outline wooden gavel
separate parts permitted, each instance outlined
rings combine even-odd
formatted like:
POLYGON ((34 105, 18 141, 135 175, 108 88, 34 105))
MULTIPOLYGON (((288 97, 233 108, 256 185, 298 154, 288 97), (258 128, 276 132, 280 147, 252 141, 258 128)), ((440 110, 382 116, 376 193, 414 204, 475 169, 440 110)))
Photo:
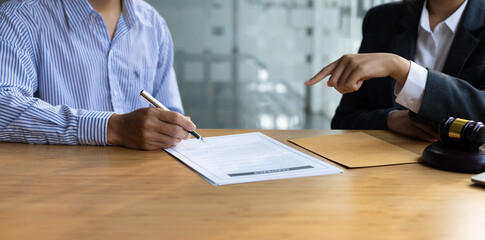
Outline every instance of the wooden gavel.
POLYGON ((481 122, 476 122, 472 120, 467 120, 459 118, 449 117, 449 118, 441 122, 439 128, 440 137, 442 142, 446 144, 446 146, 451 147, 467 148, 471 150, 478 150, 485 142, 485 125, 481 122))

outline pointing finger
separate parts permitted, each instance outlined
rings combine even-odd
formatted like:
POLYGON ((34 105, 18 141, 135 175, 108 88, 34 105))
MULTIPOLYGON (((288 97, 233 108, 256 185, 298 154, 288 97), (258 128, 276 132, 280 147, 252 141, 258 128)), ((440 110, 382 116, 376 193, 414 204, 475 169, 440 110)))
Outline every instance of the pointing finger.
POLYGON ((330 64, 325 67, 317 74, 309 80, 305 82, 305 85, 310 86, 315 84, 319 82, 329 75, 331 75, 338 64, 338 60, 330 64))

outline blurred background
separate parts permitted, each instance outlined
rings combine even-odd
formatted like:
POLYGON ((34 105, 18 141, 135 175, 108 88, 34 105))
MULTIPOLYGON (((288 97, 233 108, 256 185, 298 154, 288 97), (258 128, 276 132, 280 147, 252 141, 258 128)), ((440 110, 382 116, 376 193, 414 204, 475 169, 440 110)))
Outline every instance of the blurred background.
POLYGON ((370 7, 396 0, 146 0, 153 5, 166 20, 171 31, 175 48, 175 68, 186 114, 190 116, 199 128, 287 129, 329 129, 331 118, 342 96, 338 92, 321 84, 310 88, 303 85, 305 81, 316 73, 324 66, 344 54, 357 52, 360 44, 362 19, 370 7))
POLYGON ((190 115, 199 128, 297 129, 330 129, 330 120, 342 96, 338 92, 322 84, 309 88, 302 84, 323 67, 344 54, 357 52, 361 42, 361 24, 367 10, 373 6, 392 1, 380 0, 148 0, 166 20, 171 31, 175 47, 175 66, 186 114, 190 115))

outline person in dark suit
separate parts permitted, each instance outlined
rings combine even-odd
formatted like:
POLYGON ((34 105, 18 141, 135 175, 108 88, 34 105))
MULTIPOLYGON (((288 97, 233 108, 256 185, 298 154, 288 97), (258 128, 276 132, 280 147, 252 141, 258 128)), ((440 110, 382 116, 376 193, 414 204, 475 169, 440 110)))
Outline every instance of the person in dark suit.
POLYGON ((383 5, 370 9, 363 20, 363 40, 358 54, 344 56, 324 68, 304 84, 312 85, 331 75, 326 85, 334 88, 344 95, 332 121, 332 129, 388 129, 403 135, 416 137, 432 142, 438 138, 436 127, 444 119, 451 116, 485 122, 485 0, 417 0, 383 5))

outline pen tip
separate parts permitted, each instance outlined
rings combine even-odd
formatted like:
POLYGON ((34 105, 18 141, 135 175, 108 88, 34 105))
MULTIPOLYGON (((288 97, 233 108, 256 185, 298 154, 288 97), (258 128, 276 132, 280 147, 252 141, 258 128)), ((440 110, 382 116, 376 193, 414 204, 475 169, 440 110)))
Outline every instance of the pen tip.
POLYGON ((206 141, 201 137, 200 139, 202 142, 206 143, 206 141))

